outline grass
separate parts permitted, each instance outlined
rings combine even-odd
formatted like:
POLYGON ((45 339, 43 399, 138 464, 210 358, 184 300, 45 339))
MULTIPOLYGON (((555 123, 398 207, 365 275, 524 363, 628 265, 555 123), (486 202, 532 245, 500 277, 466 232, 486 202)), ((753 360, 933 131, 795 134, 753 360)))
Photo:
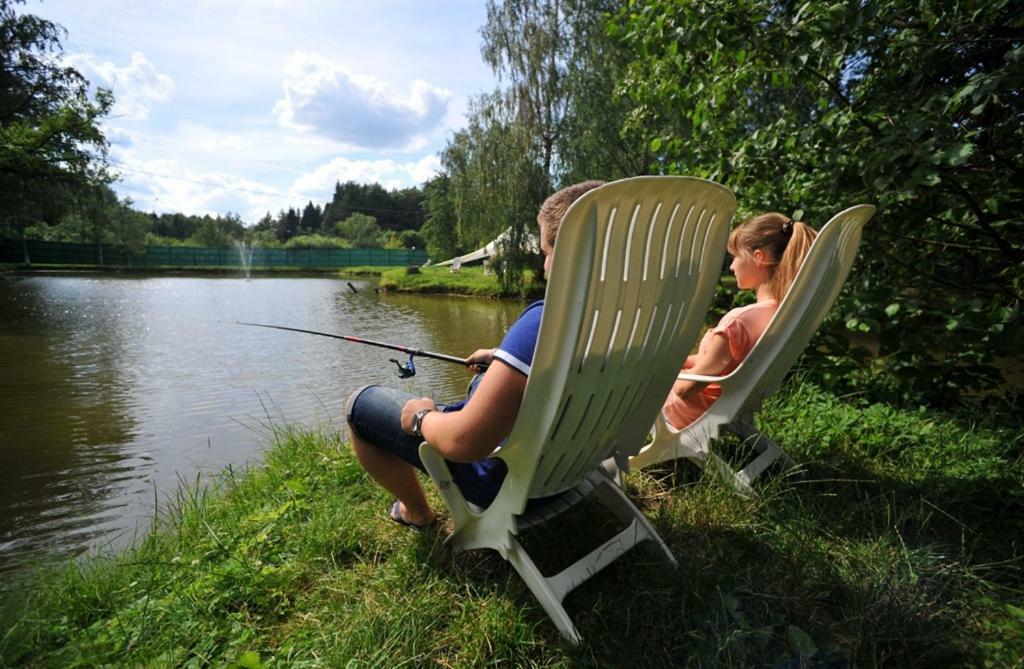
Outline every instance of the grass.
POLYGON ((338 269, 336 272, 340 277, 365 277, 367 276, 378 277, 387 271, 397 269, 393 266, 352 266, 338 269))
MULTIPOLYGON (((679 558, 680 570, 670 569, 655 551, 639 548, 571 594, 565 604, 586 639, 578 649, 564 643, 512 569, 492 552, 476 551, 454 557, 442 546, 445 530, 416 535, 383 518, 388 498, 368 481, 338 434, 278 429, 264 466, 241 474, 228 471, 212 486, 184 489, 137 550, 34 574, 7 589, 0 614, 0 664, 7 666, 398 666, 665 666, 872 667, 1021 666, 1024 648, 1020 541, 1024 534, 1020 419, 997 422, 842 401, 804 382, 769 400, 762 423, 802 466, 800 471, 772 477, 755 500, 742 500, 686 463, 629 475, 625 485, 679 558)), ((548 572, 604 540, 613 531, 600 509, 585 504, 523 539, 548 572)), ((724 450, 742 452, 742 445, 726 440, 724 450)))
MULTIPOLYGON (((417 272, 410 274, 406 268, 392 268, 382 273, 380 286, 383 290, 401 292, 451 294, 460 294, 495 298, 504 297, 520 297, 519 291, 507 291, 502 289, 497 278, 493 273, 484 275, 482 267, 462 267, 459 272, 452 272, 446 267, 433 267, 419 268, 417 272)), ((532 282, 532 272, 526 271, 524 282, 527 296, 540 298, 543 294, 543 286, 532 282)))

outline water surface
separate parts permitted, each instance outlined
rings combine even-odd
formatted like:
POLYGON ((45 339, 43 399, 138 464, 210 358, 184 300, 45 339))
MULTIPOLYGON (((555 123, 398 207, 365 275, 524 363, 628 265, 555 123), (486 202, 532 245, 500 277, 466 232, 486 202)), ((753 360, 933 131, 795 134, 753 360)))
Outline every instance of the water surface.
POLYGON ((60 557, 99 548, 117 550, 148 526, 157 499, 165 499, 183 482, 255 461, 267 443, 266 424, 298 423, 342 430, 344 398, 362 383, 383 383, 440 399, 459 397, 470 377, 461 366, 419 358, 416 378, 400 382, 389 359, 401 354, 314 336, 237 326, 235 320, 264 322, 359 336, 458 355, 496 344, 523 306, 517 303, 434 296, 378 295, 370 281, 349 280, 360 292, 352 293, 345 280, 322 278, 262 278, 253 280, 216 278, 9 275, 0 279, 0 556, 0 570, 12 569, 29 559, 60 557))

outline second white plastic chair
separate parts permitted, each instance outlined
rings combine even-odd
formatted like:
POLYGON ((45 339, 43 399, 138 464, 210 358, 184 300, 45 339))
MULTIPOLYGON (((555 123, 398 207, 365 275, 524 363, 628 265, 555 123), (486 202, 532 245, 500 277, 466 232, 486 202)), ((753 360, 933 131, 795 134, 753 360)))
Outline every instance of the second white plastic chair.
POLYGON ((673 429, 660 412, 655 422, 653 442, 630 460, 630 468, 641 468, 673 459, 686 458, 703 467, 712 466, 743 495, 754 495, 751 483, 775 461, 781 459, 789 466, 792 462, 776 443, 755 428, 753 417, 764 399, 778 388, 834 303, 848 275, 857 252, 863 226, 875 214, 875 206, 857 205, 837 214, 820 231, 785 298, 761 338, 741 364, 727 376, 704 376, 682 373, 678 379, 720 384, 722 395, 701 417, 681 430, 673 429), (723 428, 752 441, 754 449, 759 455, 738 471, 713 452, 711 443, 723 428))

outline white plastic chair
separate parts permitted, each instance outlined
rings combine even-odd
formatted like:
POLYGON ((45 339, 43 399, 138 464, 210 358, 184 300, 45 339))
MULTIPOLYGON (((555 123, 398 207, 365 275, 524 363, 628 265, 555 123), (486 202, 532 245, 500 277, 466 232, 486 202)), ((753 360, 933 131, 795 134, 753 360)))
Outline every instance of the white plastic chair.
POLYGON ((651 525, 599 466, 612 455, 621 466, 643 445, 651 424, 675 378, 678 360, 684 357, 696 339, 717 282, 736 199, 729 189, 709 181, 685 177, 638 177, 604 185, 585 194, 567 212, 559 229, 534 360, 517 420, 504 446, 493 454, 506 462, 509 471, 494 502, 485 511, 470 507, 452 481, 444 459, 427 443, 421 444, 420 455, 449 508, 454 529, 447 543, 456 551, 478 548, 494 549, 513 565, 567 640, 580 642, 580 636, 562 604, 565 595, 642 540, 652 539, 674 565, 676 561, 651 525), (559 574, 544 577, 516 538, 521 529, 546 522, 593 491, 628 527, 559 574), (528 498, 557 497, 538 511, 523 515, 528 498))
POLYGON ((846 279, 857 252, 863 225, 875 214, 875 206, 857 205, 834 216, 820 231, 786 296, 761 338, 741 364, 725 377, 680 373, 678 379, 720 384, 722 394, 703 415, 681 430, 673 429, 660 412, 655 422, 653 442, 630 460, 630 468, 638 469, 669 460, 687 458, 702 467, 712 466, 743 495, 753 496, 752 482, 774 462, 782 457, 784 465, 792 466, 793 462, 773 441, 754 427, 753 416, 765 398, 777 389, 832 306, 846 279), (752 441, 757 457, 738 471, 711 450, 711 443, 723 428, 752 441))

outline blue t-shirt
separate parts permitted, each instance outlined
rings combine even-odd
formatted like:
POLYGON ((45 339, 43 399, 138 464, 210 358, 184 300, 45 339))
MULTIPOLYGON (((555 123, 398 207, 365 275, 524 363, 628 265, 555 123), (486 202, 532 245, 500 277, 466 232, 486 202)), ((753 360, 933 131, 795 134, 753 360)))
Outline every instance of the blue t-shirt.
MULTIPOLYGON (((543 304, 542 300, 530 304, 520 315, 509 329, 501 343, 494 352, 494 358, 501 361, 528 376, 531 368, 540 326, 543 304)), ((504 461, 498 458, 488 458, 476 462, 460 464, 451 463, 449 466, 454 476, 455 482, 463 492, 467 499, 482 506, 488 506, 499 491, 507 470, 504 461)), ((465 402, 445 409, 447 411, 461 409, 465 402)))
POLYGON ((502 361, 527 376, 529 375, 538 335, 543 307, 543 299, 529 305, 520 315, 509 329, 501 343, 494 352, 494 358, 502 361))

